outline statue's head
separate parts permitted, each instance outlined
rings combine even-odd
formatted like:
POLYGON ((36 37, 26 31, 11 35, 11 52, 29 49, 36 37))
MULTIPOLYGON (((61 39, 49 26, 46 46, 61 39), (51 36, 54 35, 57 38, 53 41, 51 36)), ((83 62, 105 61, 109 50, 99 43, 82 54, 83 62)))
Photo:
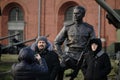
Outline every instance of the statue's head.
POLYGON ((84 7, 80 6, 75 6, 73 12, 73 17, 74 21, 77 21, 82 20, 85 15, 86 11, 84 7))

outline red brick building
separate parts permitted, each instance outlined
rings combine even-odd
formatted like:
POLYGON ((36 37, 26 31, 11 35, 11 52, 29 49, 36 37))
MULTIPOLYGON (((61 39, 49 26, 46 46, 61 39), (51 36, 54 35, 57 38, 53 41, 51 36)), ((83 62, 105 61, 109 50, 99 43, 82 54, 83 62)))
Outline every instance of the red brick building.
MULTIPOLYGON (((21 36, 17 38, 25 40, 31 39, 35 37, 40 33, 39 35, 49 35, 49 39, 52 43, 53 42, 56 36, 62 27, 64 22, 66 22, 72 19, 71 13, 74 6, 76 5, 80 5, 85 7, 87 11, 84 20, 94 26, 95 32, 96 32, 96 36, 100 37, 103 39, 105 39, 104 46, 108 46, 115 42, 119 42, 120 40, 119 36, 118 35, 120 32, 119 28, 116 32, 116 28, 112 25, 108 24, 108 20, 106 18, 106 12, 102 7, 99 11, 99 7, 95 0, 0 0, 0 5, 2 13, 2 16, 0 16, 0 37, 19 32, 21 33, 21 36), (39 7, 40 9, 40 19, 39 16, 39 7), (40 25, 39 27, 38 29, 38 25, 40 25)), ((105 0, 111 7, 111 8, 120 10, 120 0, 105 0)), ((7 40, 3 40, 5 41, 0 41, 4 44, 8 44, 9 41, 7 40)))

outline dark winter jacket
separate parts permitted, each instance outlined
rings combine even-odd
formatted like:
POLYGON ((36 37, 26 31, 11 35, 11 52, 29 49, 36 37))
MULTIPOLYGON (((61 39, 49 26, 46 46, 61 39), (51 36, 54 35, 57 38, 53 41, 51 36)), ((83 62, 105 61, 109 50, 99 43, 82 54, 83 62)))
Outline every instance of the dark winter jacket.
POLYGON ((40 64, 38 64, 35 62, 34 51, 33 51, 28 47, 24 48, 20 51, 18 58, 19 62, 17 63, 12 65, 12 69, 11 70, 14 80, 39 80, 44 78, 38 76, 41 76, 39 75, 47 74, 48 70, 48 68, 45 60, 43 57, 41 60, 42 63, 40 64))
POLYGON ((60 63, 58 57, 58 55, 52 50, 48 50, 49 46, 48 44, 47 47, 47 48, 41 51, 39 51, 39 50, 36 44, 38 44, 36 42, 32 44, 31 47, 32 50, 36 52, 34 53, 40 54, 41 57, 45 59, 47 63, 48 69, 49 73, 48 71, 49 75, 48 73, 49 79, 47 80, 55 80, 55 79, 60 67, 60 63))
POLYGON ((110 73, 111 69, 111 65, 109 57, 106 52, 105 54, 101 49, 102 49, 102 44, 100 39, 93 39, 90 41, 90 45, 88 46, 91 46, 92 43, 96 43, 98 46, 97 50, 96 51, 92 51, 90 47, 90 51, 88 54, 86 54, 84 62, 82 67, 83 67, 84 74, 84 78, 86 78, 83 80, 107 80, 107 75, 110 73))

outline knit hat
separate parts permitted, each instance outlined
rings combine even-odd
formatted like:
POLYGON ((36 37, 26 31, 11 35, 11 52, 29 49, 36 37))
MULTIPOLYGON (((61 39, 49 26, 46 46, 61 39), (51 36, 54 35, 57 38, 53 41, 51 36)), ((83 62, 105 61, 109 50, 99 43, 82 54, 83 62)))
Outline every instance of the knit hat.
POLYGON ((94 43, 101 46, 102 42, 101 43, 101 39, 97 38, 93 38, 95 39, 91 39, 89 45, 90 43, 90 45, 94 43))
POLYGON ((46 42, 47 45, 48 43, 48 41, 46 37, 44 36, 39 36, 36 40, 37 44, 39 40, 40 41, 41 40, 46 42))

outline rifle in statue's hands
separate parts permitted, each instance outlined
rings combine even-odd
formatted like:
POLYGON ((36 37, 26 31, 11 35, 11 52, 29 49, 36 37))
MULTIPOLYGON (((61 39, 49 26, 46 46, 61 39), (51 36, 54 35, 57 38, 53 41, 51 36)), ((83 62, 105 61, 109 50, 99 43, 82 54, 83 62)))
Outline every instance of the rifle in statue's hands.
POLYGON ((86 49, 82 51, 79 57, 76 65, 80 65, 79 64, 81 61, 83 57, 83 56, 87 51, 87 49, 86 49))
POLYGON ((89 38, 87 43, 84 49, 81 53, 79 57, 76 65, 80 65, 78 64, 80 63, 82 59, 84 54, 88 51, 88 46, 91 39, 89 38))

